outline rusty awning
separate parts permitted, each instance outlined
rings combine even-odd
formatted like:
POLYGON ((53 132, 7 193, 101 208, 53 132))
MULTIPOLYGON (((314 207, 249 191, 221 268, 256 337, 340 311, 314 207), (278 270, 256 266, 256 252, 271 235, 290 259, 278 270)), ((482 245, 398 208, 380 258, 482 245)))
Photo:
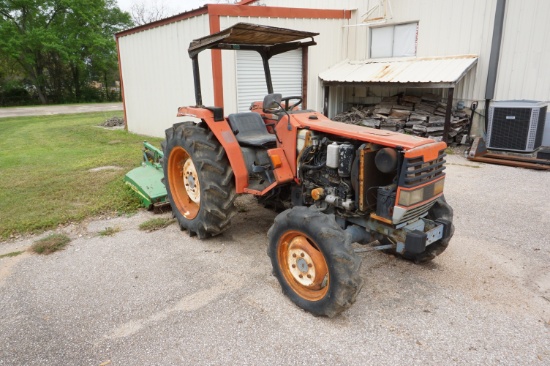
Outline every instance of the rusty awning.
POLYGON ((363 61, 354 61, 346 60, 324 71, 319 74, 325 85, 400 86, 435 88, 453 88, 477 62, 478 58, 476 55, 460 55, 458 56, 436 57, 377 59, 371 59, 363 61))
POLYGON ((306 38, 310 38, 313 43, 313 37, 319 33, 308 32, 262 25, 243 23, 239 23, 217 33, 194 40, 191 42, 188 50, 191 55, 206 49, 246 49, 267 48, 284 44, 289 44, 306 38))

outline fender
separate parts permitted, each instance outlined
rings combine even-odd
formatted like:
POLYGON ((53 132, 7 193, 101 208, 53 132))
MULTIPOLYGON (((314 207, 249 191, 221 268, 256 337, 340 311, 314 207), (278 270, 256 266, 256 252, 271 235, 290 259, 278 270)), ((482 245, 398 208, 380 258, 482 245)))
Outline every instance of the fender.
POLYGON ((205 122, 216 137, 224 149, 228 158, 234 174, 235 180, 236 193, 244 193, 245 189, 248 185, 248 172, 240 146, 226 119, 219 121, 215 121, 213 112, 207 109, 198 107, 179 107, 177 115, 179 117, 191 117, 198 118, 205 122))

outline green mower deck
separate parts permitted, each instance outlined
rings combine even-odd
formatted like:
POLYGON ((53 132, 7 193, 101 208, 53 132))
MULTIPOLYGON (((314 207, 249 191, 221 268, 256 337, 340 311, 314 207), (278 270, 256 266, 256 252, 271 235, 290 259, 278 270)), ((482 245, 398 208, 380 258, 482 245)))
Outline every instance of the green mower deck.
POLYGON ((164 157, 162 151, 156 148, 147 142, 144 142, 143 156, 143 160, 140 166, 127 173, 124 178, 124 182, 132 188, 138 195, 143 206, 150 210, 155 208, 159 208, 167 205, 167 192, 163 181, 164 175, 161 160, 164 157))

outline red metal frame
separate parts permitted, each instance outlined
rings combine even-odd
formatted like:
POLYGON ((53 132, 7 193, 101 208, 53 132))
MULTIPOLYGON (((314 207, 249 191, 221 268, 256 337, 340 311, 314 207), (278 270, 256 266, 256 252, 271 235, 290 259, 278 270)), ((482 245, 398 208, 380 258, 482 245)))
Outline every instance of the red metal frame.
POLYGON ((439 152, 446 147, 445 143, 388 131, 384 131, 358 126, 334 122, 318 112, 304 112, 293 114, 289 116, 283 116, 279 121, 275 120, 273 115, 264 113, 260 108, 253 109, 264 118, 265 123, 274 123, 278 139, 277 148, 268 150, 268 156, 278 155, 281 160, 282 166, 276 169, 275 174, 276 182, 262 191, 248 190, 248 170, 242 154, 240 146, 227 120, 215 121, 213 112, 204 108, 188 107, 180 107, 178 111, 178 117, 186 116, 199 118, 208 125, 226 152, 234 173, 237 193, 252 193, 258 195, 263 195, 278 185, 295 179, 295 174, 297 167, 297 153, 296 148, 297 134, 299 130, 305 128, 311 131, 316 131, 375 144, 394 147, 400 146, 406 150, 405 157, 410 158, 420 156, 424 156, 427 161, 437 158, 439 152))
POLYGON ((245 188, 248 186, 248 172, 240 146, 235 137, 231 129, 227 120, 219 121, 214 121, 214 115, 212 111, 203 108, 191 107, 179 107, 177 117, 190 117, 199 118, 207 124, 225 150, 234 173, 235 178, 236 192, 239 193, 243 193, 245 188))

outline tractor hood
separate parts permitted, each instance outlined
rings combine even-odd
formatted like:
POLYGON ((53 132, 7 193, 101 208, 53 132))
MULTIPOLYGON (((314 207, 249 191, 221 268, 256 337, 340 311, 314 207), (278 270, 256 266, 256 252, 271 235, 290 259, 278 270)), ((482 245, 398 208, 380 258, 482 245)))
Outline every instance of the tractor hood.
POLYGON ((382 145, 390 147, 395 147, 400 146, 406 150, 409 150, 424 145, 430 144, 435 142, 434 140, 390 131, 382 130, 356 125, 347 124, 340 122, 334 122, 318 112, 310 111, 303 111, 291 114, 292 119, 302 128, 307 128, 311 130, 327 133, 343 137, 382 145))

